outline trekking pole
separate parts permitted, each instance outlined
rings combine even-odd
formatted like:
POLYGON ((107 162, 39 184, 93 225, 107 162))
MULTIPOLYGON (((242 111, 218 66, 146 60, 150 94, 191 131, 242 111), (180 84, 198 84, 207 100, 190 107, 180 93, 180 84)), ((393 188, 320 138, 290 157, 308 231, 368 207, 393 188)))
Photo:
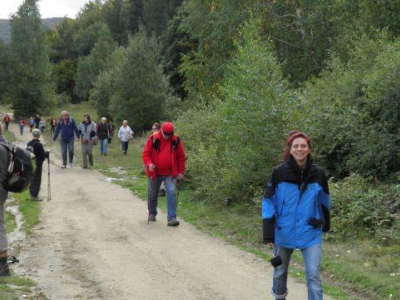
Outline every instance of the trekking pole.
POLYGON ((50 201, 51 199, 51 192, 50 177, 50 158, 49 156, 47 157, 48 161, 48 199, 46 200, 50 201))
POLYGON ((178 204, 178 200, 180 189, 181 184, 181 180, 178 179, 177 182, 177 188, 176 201, 177 205, 178 204))

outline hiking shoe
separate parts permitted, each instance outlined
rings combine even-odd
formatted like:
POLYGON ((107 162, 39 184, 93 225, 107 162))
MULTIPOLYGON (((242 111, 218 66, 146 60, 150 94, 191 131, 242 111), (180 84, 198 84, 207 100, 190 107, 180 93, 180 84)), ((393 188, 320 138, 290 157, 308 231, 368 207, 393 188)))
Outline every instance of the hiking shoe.
POLYGON ((177 220, 175 219, 170 219, 169 221, 168 219, 168 224, 166 225, 171 226, 177 226, 181 223, 177 220))
POLYGON ((87 169, 89 167, 87 166, 83 166, 83 169, 87 169))
POLYGON ((71 163, 69 164, 71 169, 73 168, 73 163, 71 163))
POLYGON ((43 200, 37 197, 31 196, 30 195, 30 200, 33 201, 38 201, 39 202, 43 200))
POLYGON ((154 221, 152 222, 156 221, 156 215, 154 215, 150 214, 148 217, 148 221, 154 221))
POLYGON ((62 165, 61 168, 62 169, 66 169, 66 165, 62 165))

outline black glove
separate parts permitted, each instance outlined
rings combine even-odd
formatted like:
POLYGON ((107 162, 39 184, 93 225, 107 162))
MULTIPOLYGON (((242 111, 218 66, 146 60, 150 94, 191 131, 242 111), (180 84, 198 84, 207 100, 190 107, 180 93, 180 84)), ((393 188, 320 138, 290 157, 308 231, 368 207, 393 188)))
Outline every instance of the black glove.
POLYGON ((49 159, 50 151, 45 151, 45 158, 49 159))
POLYGON ((326 224, 325 223, 324 219, 319 219, 313 218, 308 221, 308 225, 312 226, 313 228, 317 228, 322 227, 326 224))
POLYGON ((263 243, 267 244, 269 243, 273 243, 274 241, 275 223, 275 217, 271 218, 263 219, 263 243))

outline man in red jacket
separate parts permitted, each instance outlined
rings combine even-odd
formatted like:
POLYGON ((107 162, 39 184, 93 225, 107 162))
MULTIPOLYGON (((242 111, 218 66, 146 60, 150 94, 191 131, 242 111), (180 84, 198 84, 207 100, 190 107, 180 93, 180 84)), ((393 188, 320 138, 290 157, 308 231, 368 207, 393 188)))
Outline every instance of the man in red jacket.
POLYGON ((179 137, 174 134, 174 127, 172 123, 165 121, 162 125, 161 130, 150 135, 143 149, 142 158, 146 169, 146 173, 149 178, 148 191, 149 195, 148 199, 149 221, 156 221, 158 194, 161 183, 164 182, 166 190, 168 213, 168 226, 179 226, 176 213, 177 209, 177 201, 176 196, 177 182, 182 179, 184 175, 186 158, 183 144, 179 137))

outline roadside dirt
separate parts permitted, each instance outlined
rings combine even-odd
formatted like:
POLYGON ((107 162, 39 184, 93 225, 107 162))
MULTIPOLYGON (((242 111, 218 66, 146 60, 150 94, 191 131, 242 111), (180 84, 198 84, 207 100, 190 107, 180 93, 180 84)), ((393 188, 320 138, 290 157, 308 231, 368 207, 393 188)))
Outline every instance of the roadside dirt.
MULTIPOLYGON (((44 167, 42 187, 40 194, 44 201, 39 204, 41 208, 40 223, 36 228, 33 236, 27 239, 20 235, 13 239, 12 243, 20 245, 19 262, 11 267, 19 275, 30 278, 38 284, 38 288, 50 299, 58 300, 81 299, 149 300, 158 299, 168 300, 185 299, 242 299, 273 299, 270 293, 272 269, 269 263, 247 252, 240 250, 224 241, 202 233, 181 219, 181 225, 176 228, 166 227, 166 214, 161 211, 156 222, 147 225, 147 204, 134 195, 130 191, 110 182, 99 172, 75 166, 71 169, 61 169, 59 150, 60 146, 58 142, 53 145, 46 143, 45 148, 51 150, 51 201, 47 201, 47 163, 44 167)), ((290 279, 289 286, 290 293, 288 299, 307 299, 306 285, 290 279)), ((21 137, 16 124, 12 124, 11 129, 24 146, 31 138, 28 128, 21 137)))

